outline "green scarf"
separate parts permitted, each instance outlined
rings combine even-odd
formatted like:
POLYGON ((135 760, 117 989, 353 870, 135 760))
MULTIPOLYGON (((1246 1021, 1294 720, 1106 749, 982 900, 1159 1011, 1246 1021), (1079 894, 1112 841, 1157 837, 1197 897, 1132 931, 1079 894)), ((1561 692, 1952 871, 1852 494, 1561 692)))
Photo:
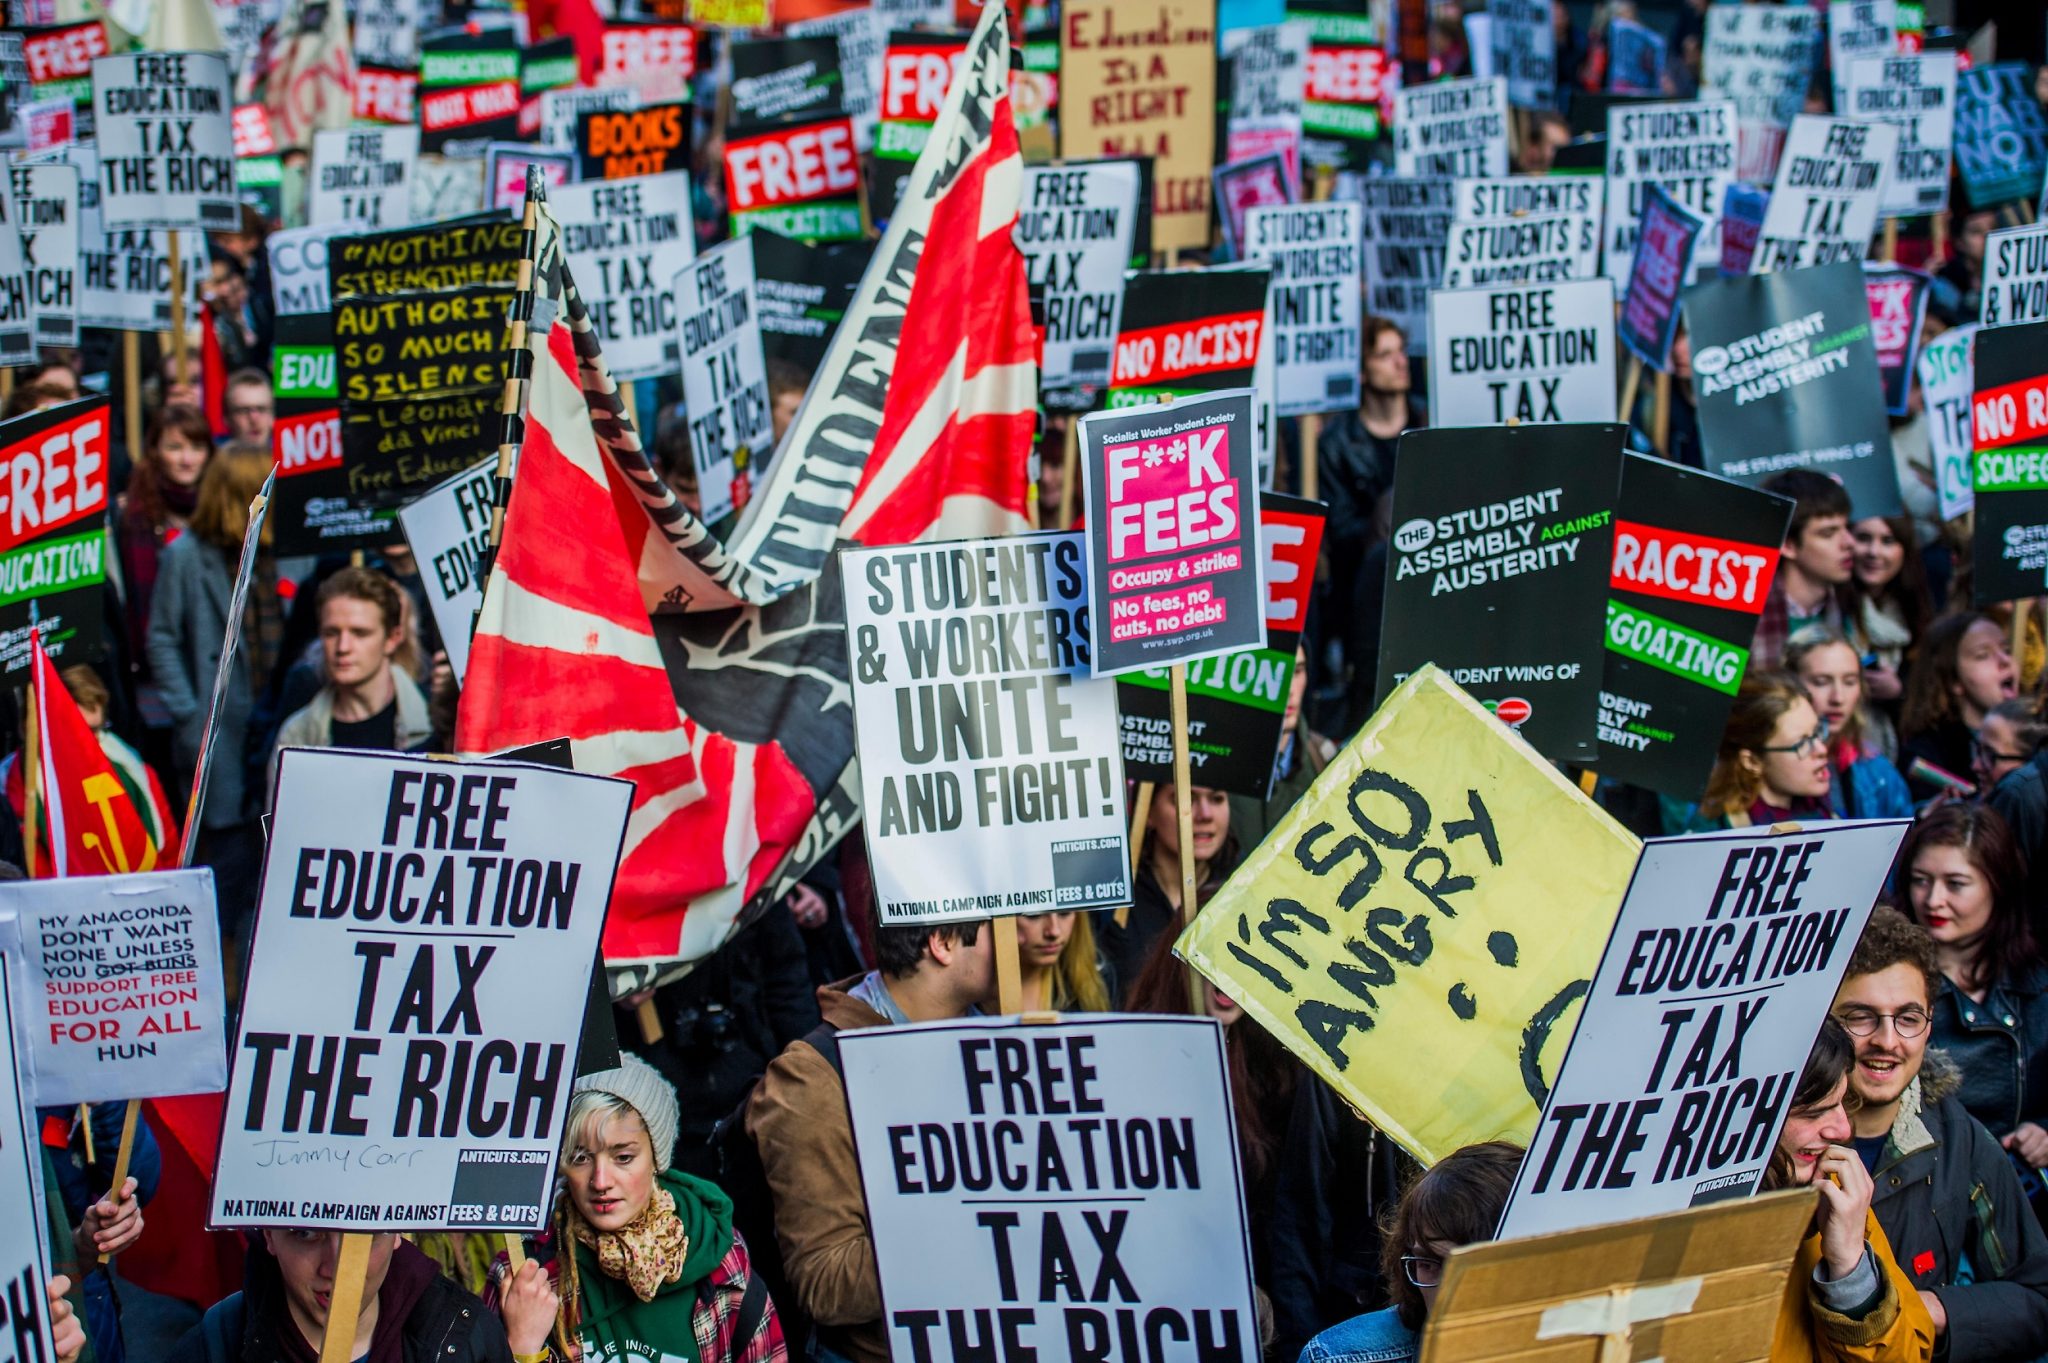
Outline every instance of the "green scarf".
POLYGON ((688 1240, 682 1273, 676 1281, 664 1284, 651 1301, 642 1302, 627 1284, 609 1277, 599 1268, 597 1255, 587 1246, 572 1240, 581 1289, 580 1327, 585 1359, 597 1363, 627 1358, 680 1359, 685 1363, 702 1363, 693 1324, 699 1285, 728 1254, 734 1241, 731 1201, 716 1185, 672 1169, 656 1176, 656 1186, 671 1194, 688 1240))

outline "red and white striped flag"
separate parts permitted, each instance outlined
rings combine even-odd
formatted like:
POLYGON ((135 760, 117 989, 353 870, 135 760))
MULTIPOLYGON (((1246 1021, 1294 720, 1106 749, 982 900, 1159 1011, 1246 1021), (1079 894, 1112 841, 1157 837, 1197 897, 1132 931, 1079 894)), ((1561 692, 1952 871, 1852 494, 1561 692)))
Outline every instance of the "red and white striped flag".
POLYGON ((479 754, 568 735, 578 769, 634 779, 638 790, 603 946, 617 986, 650 983, 667 963, 700 958, 825 854, 859 817, 840 585, 830 550, 846 539, 874 545, 1022 530, 1041 336, 1030 320, 1024 260, 1012 242, 1022 167, 1007 94, 1008 42, 1000 7, 988 8, 872 265, 733 545, 722 545, 668 493, 623 411, 551 220, 542 211, 536 251, 541 299, 529 340, 532 368, 523 444, 503 539, 478 625, 460 709, 457 749, 479 754))

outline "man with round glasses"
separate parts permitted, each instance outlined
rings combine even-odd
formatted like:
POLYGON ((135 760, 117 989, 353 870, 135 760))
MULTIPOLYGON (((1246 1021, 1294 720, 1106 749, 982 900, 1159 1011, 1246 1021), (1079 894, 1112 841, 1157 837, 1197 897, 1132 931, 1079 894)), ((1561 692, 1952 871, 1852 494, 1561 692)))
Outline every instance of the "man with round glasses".
POLYGON ((1873 1210, 1902 1268, 1919 1291, 1937 1327, 1937 1360, 2035 1359, 2048 1350, 2048 1241, 2024 1196, 2006 1151, 1953 1097, 1960 1075, 1944 1055, 1928 1051, 1931 1007, 1939 975, 1932 941, 1923 930, 1892 908, 1879 907, 1858 944, 1835 999, 1833 1013, 1855 1043, 1850 1089, 1860 1105, 1853 1112, 1854 1147, 1874 1178, 1873 1210))

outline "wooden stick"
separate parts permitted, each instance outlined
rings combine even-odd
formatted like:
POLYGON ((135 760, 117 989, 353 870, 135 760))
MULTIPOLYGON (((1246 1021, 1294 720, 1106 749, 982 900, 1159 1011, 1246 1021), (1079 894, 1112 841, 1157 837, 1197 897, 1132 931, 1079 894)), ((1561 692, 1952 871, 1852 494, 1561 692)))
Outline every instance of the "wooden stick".
POLYGON ((15 386, 15 371, 13 367, 0 368, 0 403, 11 397, 15 386))
POLYGON ((523 1236, 515 1232, 505 1232, 502 1238, 508 1261, 508 1288, 510 1278, 516 1275, 527 1260, 523 1242, 523 1236))
POLYGON ((2015 602, 2012 609, 2010 644, 2009 650, 2016 669, 2020 667, 2023 656, 2027 619, 2032 602, 2030 598, 2022 598, 2015 602))
POLYGON ((991 920, 998 991, 998 1012, 1004 1016, 1015 1016, 1023 1011, 1020 957, 1016 916, 1006 915, 991 920))
POLYGON ((1947 238, 1947 213, 1938 212, 1930 216, 1930 237, 1931 247, 1929 265, 1930 269, 1938 269, 1946 260, 1948 247, 1947 238))
POLYGON ((1596 790, 1598 778, 1597 773, 1590 769, 1582 769, 1579 778, 1579 786, 1588 797, 1594 796, 1596 790))
MULTIPOLYGON (((1129 817, 1128 850, 1134 883, 1140 865, 1143 843, 1143 836, 1156 790, 1155 782, 1147 780, 1139 782, 1131 801, 1129 817)), ((1114 923, 1121 930, 1128 926, 1132 905, 1128 903, 1118 906, 1113 915, 1114 923)))
POLYGON ((1632 424, 1632 416, 1643 371, 1645 366, 1641 358, 1632 355, 1625 374, 1618 407, 1619 420, 1625 424, 1632 424))
POLYGON ((1879 259, 1887 263, 1896 263, 1897 251, 1899 228, 1897 217, 1888 217, 1884 219, 1879 259))
POLYGON ((1323 420, 1322 414, 1304 414, 1299 421, 1299 441, 1301 465, 1300 495, 1311 500, 1318 500, 1318 446, 1323 420))
POLYGON ((622 382, 618 385, 623 412, 636 431, 640 428, 635 391, 635 384, 631 382, 622 382))
MULTIPOLYGON (((126 1102, 122 1132, 118 1148, 116 1164, 112 1175, 110 1195, 117 1203, 123 1199, 122 1190, 128 1176, 139 1116, 139 1100, 131 1099, 126 1102)), ((112 1255, 102 1251, 97 1258, 102 1265, 110 1262, 112 1255)), ((90 1120, 86 1127, 90 1131, 90 1120)))
POLYGON ((189 341, 186 331, 185 283, 179 231, 173 229, 168 232, 170 264, 170 308, 175 381, 180 384, 187 382, 189 341))
POLYGON ((1074 524, 1078 480, 1079 414, 1070 415, 1063 451, 1063 475, 1057 529, 1066 530, 1074 524))
MULTIPOLYGON (((26 689, 27 713, 25 727, 25 816, 24 837, 27 879, 35 879, 38 869, 39 822, 41 813, 40 754, 40 711, 37 688, 32 681, 26 689)), ((90 1145, 90 1126, 88 1122, 87 1127, 88 1150, 90 1145)))
MULTIPOLYGON (((1197 909, 1197 875, 1193 845, 1191 779, 1185 663, 1174 663, 1170 671, 1170 701, 1173 730, 1173 753, 1181 890, 1181 921, 1183 926, 1192 923, 1197 909)), ((1205 1012, 1200 978, 1190 966, 1188 971, 1191 1011, 1198 1017, 1205 1012)))
POLYGON ((644 1043, 651 1045, 663 1038, 665 1031, 658 1011, 651 997, 636 1004, 635 1014, 644 1043))
POLYGON ((126 417, 125 425, 127 445, 131 461, 139 466, 143 456, 144 431, 140 363, 140 333, 125 330, 122 334, 122 363, 126 375, 124 404, 126 417))
POLYGON ((90 1118, 91 1112, 90 1104, 82 1103, 78 1105, 78 1115, 83 1131, 84 1142, 87 1164, 97 1163, 92 1127, 90 1118))
POLYGON ((319 1356, 321 1363, 353 1363, 354 1341, 362 1307, 372 1235, 368 1233, 342 1233, 340 1254, 319 1356))
POLYGON ((1671 375, 1667 372, 1659 371, 1655 378, 1652 430, 1652 439, 1657 452, 1669 458, 1671 375))

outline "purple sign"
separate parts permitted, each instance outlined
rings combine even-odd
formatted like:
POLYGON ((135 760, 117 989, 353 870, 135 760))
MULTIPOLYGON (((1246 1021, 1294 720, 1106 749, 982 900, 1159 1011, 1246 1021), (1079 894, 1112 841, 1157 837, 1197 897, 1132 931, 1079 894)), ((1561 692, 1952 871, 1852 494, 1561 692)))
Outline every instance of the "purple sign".
POLYGON ((1730 278, 1748 275, 1770 196, 1770 190, 1739 181, 1730 186, 1723 197, 1721 276, 1730 278))
POLYGON ((1880 262, 1865 262, 1865 286, 1870 308, 1873 335, 1887 409, 1892 416, 1903 416, 1906 412, 1912 375, 1920 346, 1925 309, 1932 280, 1922 271, 1880 262))
POLYGON ((1651 369, 1666 370, 1679 318, 1678 295, 1684 285, 1698 236, 1706 220, 1685 207, 1656 182, 1647 182, 1639 222, 1639 235, 1618 327, 1619 338, 1629 351, 1651 369))
POLYGON ((1292 203, 1299 197, 1294 177, 1289 173, 1285 158, 1279 152, 1269 152, 1249 159, 1216 167, 1213 173, 1219 220, 1230 259, 1242 259, 1241 244, 1247 218, 1252 208, 1292 203))

